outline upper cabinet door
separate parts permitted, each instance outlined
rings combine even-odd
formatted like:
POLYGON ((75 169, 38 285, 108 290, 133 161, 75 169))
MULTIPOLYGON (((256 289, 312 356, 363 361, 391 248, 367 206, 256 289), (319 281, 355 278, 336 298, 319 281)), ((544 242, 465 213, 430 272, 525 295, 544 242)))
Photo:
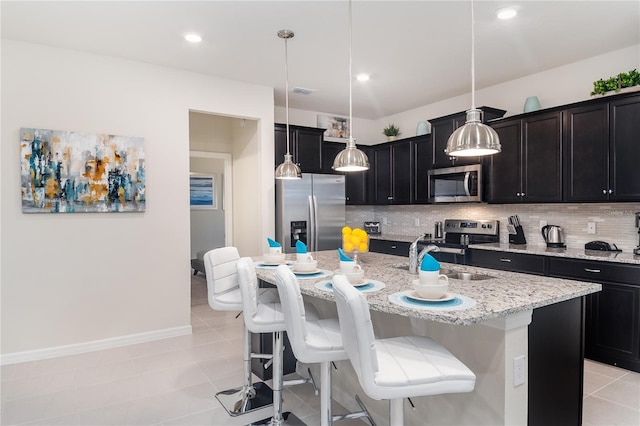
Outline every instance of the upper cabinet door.
POLYGON ((412 202, 417 203, 428 203, 428 178, 427 171, 431 168, 432 160, 432 148, 430 135, 425 135, 417 138, 412 142, 414 155, 413 163, 414 183, 414 192, 412 202))
POLYGON ((562 196, 561 129, 561 111, 552 113, 543 113, 529 117, 523 119, 522 138, 522 160, 523 168, 522 173, 523 181, 522 196, 523 202, 562 202, 562 196))
POLYGON ((391 204, 393 197, 391 183, 391 150, 388 144, 384 144, 383 146, 372 148, 373 164, 373 178, 374 182, 373 199, 373 203, 378 205, 387 204, 391 204))
POLYGON ((324 129, 305 128, 304 127, 295 129, 294 133, 296 140, 296 150, 297 162, 303 172, 312 173, 318 173, 322 172, 322 149, 324 129))
POLYGON ((640 156, 640 96, 635 96, 610 102, 610 178, 611 194, 610 199, 618 201, 640 201, 640 179, 638 173, 638 167, 640 156))
POLYGON ((433 166, 438 167, 445 167, 453 165, 453 160, 444 152, 449 138, 455 129, 455 120, 451 118, 447 119, 439 120, 434 120, 431 122, 432 126, 433 156, 433 166))
POLYGON ((413 187, 412 148, 412 142, 411 140, 391 144, 391 151, 392 171, 391 175, 392 189, 392 204, 410 204, 413 187))
POLYGON ((565 195, 565 200, 573 202, 598 201, 605 201, 609 199, 609 110, 607 102, 565 110, 564 116, 564 157, 565 171, 564 175, 565 195))
POLYGON ((514 120, 507 120, 491 125, 498 134, 501 146, 501 152, 490 156, 488 162, 489 166, 488 179, 488 192, 486 196, 487 201, 491 203, 513 203, 521 201, 522 184, 521 179, 521 120, 516 119, 514 120))

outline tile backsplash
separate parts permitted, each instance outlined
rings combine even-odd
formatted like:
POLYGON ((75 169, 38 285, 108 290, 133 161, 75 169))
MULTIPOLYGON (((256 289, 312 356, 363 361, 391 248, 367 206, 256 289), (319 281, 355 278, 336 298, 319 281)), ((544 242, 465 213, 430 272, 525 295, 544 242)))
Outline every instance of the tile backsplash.
POLYGON ((380 221, 383 234, 414 236, 426 233, 434 233, 434 222, 449 219, 494 219, 500 221, 500 242, 508 242, 508 235, 506 227, 508 216, 518 215, 522 224, 528 244, 544 245, 540 230, 540 221, 545 221, 549 224, 563 227, 567 247, 576 249, 583 248, 585 243, 594 240, 601 240, 615 244, 625 252, 631 252, 638 244, 638 231, 635 227, 635 212, 640 212, 640 203, 620 203, 566 204, 511 204, 507 205, 477 204, 412 205, 400 206, 346 206, 346 224, 353 227, 362 227, 365 220, 380 221), (596 226, 596 234, 587 233, 588 222, 594 222, 596 226))

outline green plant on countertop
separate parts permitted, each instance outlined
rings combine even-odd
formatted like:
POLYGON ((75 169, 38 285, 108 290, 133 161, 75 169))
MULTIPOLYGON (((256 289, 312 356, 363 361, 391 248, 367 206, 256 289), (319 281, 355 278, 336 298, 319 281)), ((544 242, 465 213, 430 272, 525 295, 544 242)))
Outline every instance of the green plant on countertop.
POLYGON ((635 68, 627 73, 621 73, 606 80, 600 79, 593 82, 594 90, 589 94, 592 96, 598 94, 603 95, 607 92, 612 91, 619 92, 623 88, 640 85, 640 74, 635 68))
POLYGON ((389 124, 388 126, 384 128, 382 133, 386 136, 397 136, 401 133, 399 128, 393 124, 389 124))

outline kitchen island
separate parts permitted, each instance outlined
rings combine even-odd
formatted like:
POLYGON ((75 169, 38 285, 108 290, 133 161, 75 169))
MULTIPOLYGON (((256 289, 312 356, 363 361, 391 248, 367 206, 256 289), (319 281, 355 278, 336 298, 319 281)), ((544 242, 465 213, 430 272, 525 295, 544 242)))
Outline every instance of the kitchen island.
MULTIPOLYGON (((549 332, 549 345, 557 341, 560 334, 562 348, 557 365, 575 373, 570 378, 579 412, 572 413, 578 425, 581 419, 583 332, 583 296, 600 291, 599 284, 523 274, 458 265, 442 264, 442 268, 454 272, 463 272, 491 277, 487 279, 467 281, 450 279, 450 291, 473 299, 476 305, 464 310, 437 310, 400 306, 389 301, 389 295, 411 289, 411 281, 418 277, 409 273, 403 258, 375 253, 363 253, 358 256, 367 278, 383 282, 386 288, 376 292, 364 293, 369 303, 375 330, 379 337, 413 334, 431 337, 446 347, 477 375, 476 387, 473 393, 432 396, 412 399, 415 409, 405 406, 407 424, 453 424, 460 425, 533 424, 528 415, 529 405, 527 363, 529 356, 530 325, 538 312, 554 311, 540 323, 551 323, 551 331, 547 325, 536 334, 536 344, 546 344, 544 333, 549 332), (514 360, 524 356, 524 384, 514 383, 514 360)), ((335 375, 333 395, 338 401, 349 408, 354 409, 352 394, 359 394, 376 417, 384 424, 388 407, 386 402, 370 400, 364 396, 349 362, 341 362, 335 375)), ((302 294, 326 315, 336 315, 332 292, 318 289, 315 285, 331 277, 299 279, 302 294)), ((321 270, 335 271, 339 265, 337 250, 312 253, 321 270)), ((265 282, 274 283, 275 269, 258 269, 258 278, 265 282)), ((564 377, 558 376, 559 385, 568 380, 564 377)), ((548 351, 558 351, 553 346, 548 351)))

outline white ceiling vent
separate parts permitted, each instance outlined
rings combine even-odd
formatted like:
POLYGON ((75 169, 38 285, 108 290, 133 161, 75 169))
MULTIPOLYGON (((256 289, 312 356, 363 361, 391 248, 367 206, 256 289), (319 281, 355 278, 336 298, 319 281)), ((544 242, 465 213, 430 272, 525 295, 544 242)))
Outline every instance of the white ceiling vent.
POLYGON ((292 89, 292 93, 307 95, 311 94, 317 91, 316 89, 312 89, 299 87, 296 87, 292 89))

